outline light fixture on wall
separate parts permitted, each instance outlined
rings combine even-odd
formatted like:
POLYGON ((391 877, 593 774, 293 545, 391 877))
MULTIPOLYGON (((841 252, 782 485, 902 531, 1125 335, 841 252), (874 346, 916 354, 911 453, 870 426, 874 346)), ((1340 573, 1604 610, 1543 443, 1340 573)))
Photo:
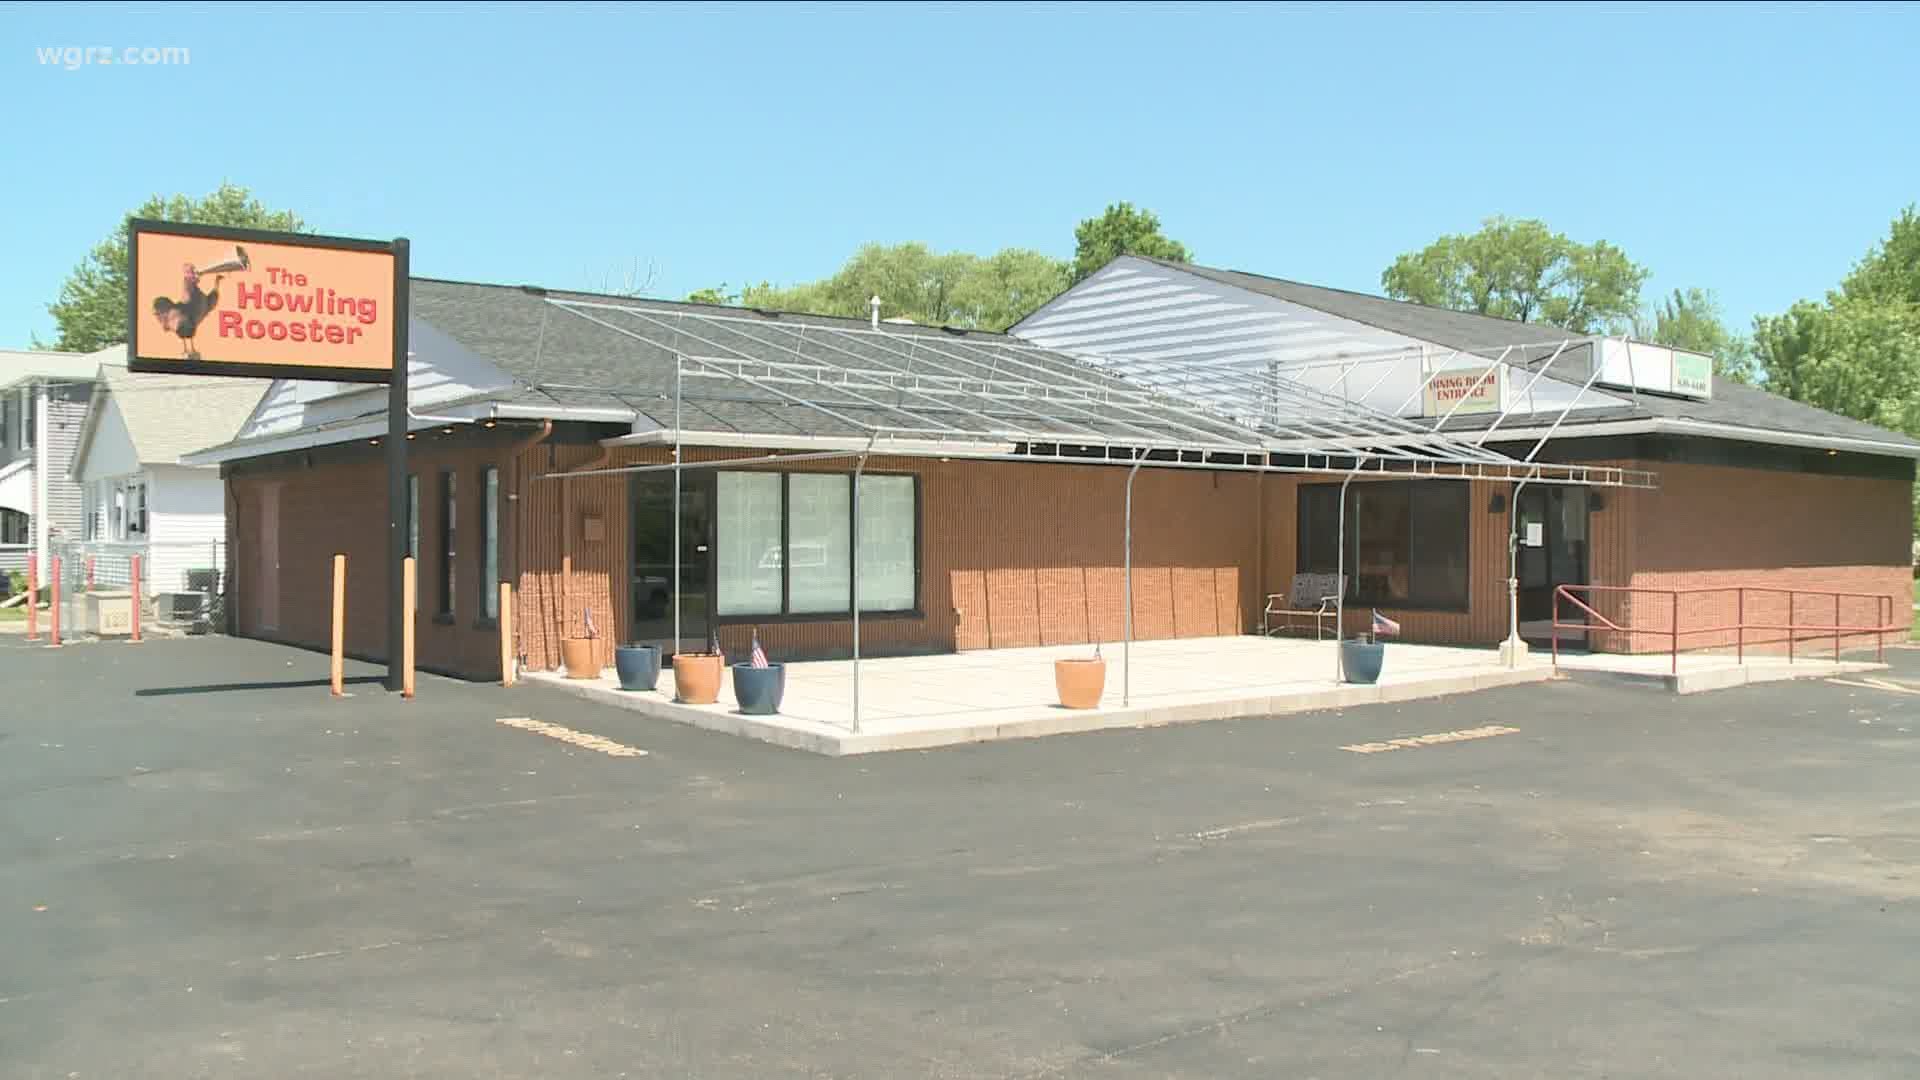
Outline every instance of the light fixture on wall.
POLYGON ((1505 494, 1497 492, 1491 495, 1488 507, 1488 513, 1496 514, 1505 512, 1507 503, 1505 494))
POLYGON ((1606 496, 1601 492, 1596 490, 1589 493, 1589 512, 1600 512, 1606 510, 1606 496))

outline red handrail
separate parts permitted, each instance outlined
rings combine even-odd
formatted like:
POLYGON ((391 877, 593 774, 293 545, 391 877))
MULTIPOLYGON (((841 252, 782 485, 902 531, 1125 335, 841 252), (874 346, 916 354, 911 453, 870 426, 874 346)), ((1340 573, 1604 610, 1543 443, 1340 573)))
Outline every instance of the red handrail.
POLYGON ((1735 633, 1738 662, 1743 662, 1747 630, 1785 631, 1790 663, 1799 632, 1834 633, 1834 661, 1840 661, 1843 634, 1875 634, 1877 658, 1884 661, 1885 634, 1904 629, 1892 623, 1895 598, 1882 594, 1799 589, 1765 586, 1712 586, 1676 589, 1655 589, 1624 586, 1560 584, 1552 592, 1553 657, 1558 667, 1559 629, 1604 630, 1625 633, 1665 634, 1669 639, 1670 671, 1676 675, 1680 637, 1705 633, 1735 633), (1669 599, 1670 621, 1666 628, 1622 626, 1576 596, 1574 592, 1661 596, 1669 599), (1682 629, 1678 628, 1680 598, 1711 593, 1735 595, 1736 617, 1735 622, 1682 629), (1788 609, 1786 623, 1748 621, 1746 617, 1746 592, 1786 595, 1788 609), (1801 623, 1796 618, 1799 597, 1831 597, 1835 608, 1831 624, 1801 623), (1873 600, 1878 625, 1850 625, 1841 623, 1841 606, 1844 599, 1873 600), (1560 600, 1565 599, 1596 622, 1561 622, 1560 600))

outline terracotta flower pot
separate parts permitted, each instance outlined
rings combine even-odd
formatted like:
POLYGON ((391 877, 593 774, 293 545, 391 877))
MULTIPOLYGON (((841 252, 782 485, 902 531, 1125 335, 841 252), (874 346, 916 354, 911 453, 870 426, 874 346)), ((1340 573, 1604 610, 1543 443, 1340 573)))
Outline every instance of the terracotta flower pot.
POLYGON ((724 656, 714 653, 677 653, 673 658, 675 700, 689 704, 710 704, 717 701, 724 667, 724 656))
POLYGON ((1103 658, 1056 660, 1054 665, 1057 690, 1062 707, 1075 709, 1089 709, 1098 707, 1104 688, 1106 664, 1103 658))
POLYGON ((600 674, 600 666, 595 657, 595 640, 588 638, 570 638, 562 640, 562 659, 566 677, 570 679, 595 679, 600 674))

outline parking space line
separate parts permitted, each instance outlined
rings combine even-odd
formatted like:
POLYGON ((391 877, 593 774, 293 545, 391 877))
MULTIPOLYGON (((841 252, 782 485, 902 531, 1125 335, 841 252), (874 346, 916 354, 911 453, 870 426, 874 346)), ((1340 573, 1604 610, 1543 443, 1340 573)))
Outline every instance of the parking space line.
POLYGON ((1857 680, 1834 677, 1825 679, 1828 683, 1846 686, 1880 690, 1906 694, 1920 694, 1920 689, 1902 684, 1869 676, 1857 680))
POLYGON ((559 725, 524 717, 496 718, 498 724, 536 733, 582 748, 617 757, 636 757, 649 755, 646 750, 625 745, 598 735, 578 731, 559 725))
POLYGON ((1343 745, 1340 749, 1355 753, 1368 754, 1451 743, 1518 733, 1519 729, 1500 725, 1487 725, 1482 727, 1432 734, 1398 738, 1377 742, 1343 745))

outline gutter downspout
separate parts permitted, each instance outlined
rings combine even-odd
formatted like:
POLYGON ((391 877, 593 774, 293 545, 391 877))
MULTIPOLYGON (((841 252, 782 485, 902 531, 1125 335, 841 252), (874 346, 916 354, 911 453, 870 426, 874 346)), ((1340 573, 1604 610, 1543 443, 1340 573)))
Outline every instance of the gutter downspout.
MULTIPOLYGON (((522 605, 522 580, 525 567, 524 546, 526 538, 526 519, 529 512, 523 497, 527 487, 527 467, 523 458, 524 454, 550 437, 553 429, 553 420, 542 420, 537 432, 527 438, 511 444, 507 452, 513 478, 513 488, 509 498, 513 508, 514 538, 508 579, 513 583, 513 597, 517 609, 522 605)), ((517 664, 524 666, 526 651, 523 645, 526 621, 521 610, 514 611, 514 657, 517 664)))

